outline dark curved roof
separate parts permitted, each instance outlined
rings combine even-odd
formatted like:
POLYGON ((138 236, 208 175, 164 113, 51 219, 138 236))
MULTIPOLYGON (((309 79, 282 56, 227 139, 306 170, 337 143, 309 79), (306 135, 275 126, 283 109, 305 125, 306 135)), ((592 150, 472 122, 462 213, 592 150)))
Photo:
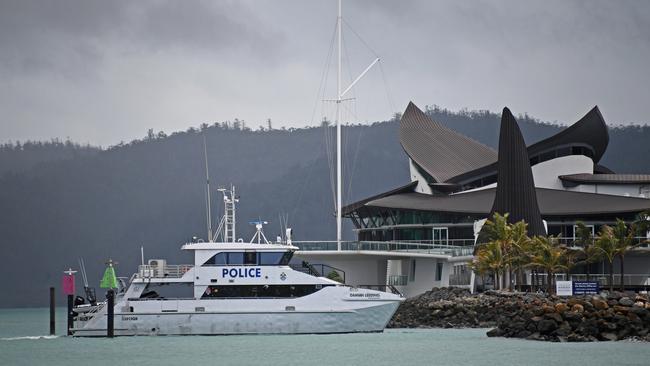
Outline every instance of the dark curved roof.
POLYGON ((441 125, 432 120, 414 104, 410 102, 401 118, 400 127, 400 142, 406 154, 438 183, 445 182, 450 178, 476 169, 491 163, 497 160, 497 153, 491 148, 441 125))
MULTIPOLYGON (((606 150, 609 140, 609 136, 607 126, 597 106, 595 106, 584 116, 574 124, 554 135, 532 145, 527 148, 528 156, 532 157, 542 152, 553 150, 561 146, 588 146, 593 150, 594 154, 592 159, 596 165, 597 169, 611 172, 610 170, 597 164, 606 150)), ((474 170, 465 172, 453 177, 449 178, 447 182, 459 183, 473 180, 482 176, 486 176, 495 173, 497 169, 496 158, 494 161, 474 170)))
POLYGON ((342 213, 344 216, 364 206, 367 202, 378 199, 388 196, 402 193, 413 192, 419 181, 414 181, 407 184, 393 189, 364 199, 353 203, 343 207, 342 209, 342 213))
POLYGON ((594 106, 587 114, 574 124, 554 135, 548 138, 531 145, 528 149, 529 156, 534 156, 544 151, 551 150, 555 147, 565 145, 586 145, 591 147, 594 151, 594 155, 593 159, 594 163, 598 163, 604 154, 609 142, 608 128, 597 106, 594 106))
POLYGON ((488 217, 492 218, 495 213, 505 214, 509 213, 508 221, 512 223, 523 220, 528 224, 527 231, 530 236, 541 235, 546 235, 546 231, 540 214, 530 162, 525 142, 518 124, 507 106, 502 113, 499 140, 498 161, 497 166, 498 178, 494 202, 488 217))
MULTIPOLYGON (((536 196, 542 216, 585 215, 626 213, 635 213, 650 209, 650 199, 591 193, 569 191, 540 188, 536 188, 536 196)), ((367 202, 365 206, 371 207, 444 212, 474 214, 488 216, 495 198, 496 188, 490 188, 443 196, 435 196, 419 193, 404 193, 387 196, 367 202)))
POLYGON ((605 184, 609 183, 614 184, 650 184, 650 174, 573 174, 571 175, 566 175, 558 176, 561 180, 574 183, 598 183, 605 184))

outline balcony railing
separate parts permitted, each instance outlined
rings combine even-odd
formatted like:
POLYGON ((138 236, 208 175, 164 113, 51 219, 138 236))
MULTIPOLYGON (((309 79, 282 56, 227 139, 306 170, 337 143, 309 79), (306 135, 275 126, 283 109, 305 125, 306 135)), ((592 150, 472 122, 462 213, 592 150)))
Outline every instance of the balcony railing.
MULTIPOLYGON (((625 286, 650 286, 650 274, 625 274, 623 278, 625 286)), ((610 274, 600 273, 598 274, 589 274, 589 281, 598 281, 601 287, 610 286, 610 274)), ((570 274, 567 278, 566 274, 555 274, 554 277, 556 281, 563 281, 567 280, 578 281, 587 281, 587 274, 570 274)), ((537 277, 537 285, 545 284, 547 275, 543 273, 540 273, 536 275, 537 277)), ((613 285, 616 286, 620 285, 621 275, 619 274, 614 274, 613 279, 614 280, 613 285)))
POLYGON ((449 277, 449 285, 452 286, 465 286, 470 285, 471 281, 471 272, 469 271, 463 271, 465 272, 455 273, 451 273, 449 277))
POLYGON ((387 280, 388 284, 388 285, 397 286, 406 286, 408 282, 408 276, 406 275, 389 275, 387 280))
POLYGON ((185 265, 140 265, 139 268, 137 278, 180 278, 187 272, 191 270, 195 266, 183 264, 185 265))
MULTIPOLYGON (((644 236, 639 237, 633 237, 633 245, 637 246, 634 248, 646 249, 650 248, 650 239, 644 236)), ((577 238, 573 237, 557 237, 558 242, 563 245, 571 247, 581 247, 581 245, 576 242, 577 238)), ((596 241, 599 237, 596 237, 592 240, 596 241)))
MULTIPOLYGON (((472 241, 464 239, 458 240, 447 240, 445 244, 436 244, 432 242, 414 241, 347 241, 341 242, 341 251, 386 251, 409 252, 455 256, 471 255, 473 252, 473 239, 472 241)), ((293 245, 298 247, 302 251, 337 251, 337 241, 294 241, 293 245)))

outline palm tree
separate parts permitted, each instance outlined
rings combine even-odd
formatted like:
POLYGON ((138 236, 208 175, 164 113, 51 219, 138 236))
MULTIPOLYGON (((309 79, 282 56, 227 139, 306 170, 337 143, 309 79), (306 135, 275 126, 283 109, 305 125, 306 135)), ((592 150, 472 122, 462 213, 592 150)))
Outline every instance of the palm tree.
POLYGON ((547 274, 547 292, 552 293, 554 274, 559 271, 566 269, 566 267, 563 263, 564 250, 557 245, 557 238, 551 236, 547 237, 543 236, 535 236, 533 240, 536 248, 536 252, 532 258, 531 265, 539 267, 545 270, 547 274))
POLYGON ((476 273, 476 275, 480 276, 482 285, 484 290, 486 286, 486 275, 491 274, 491 269, 483 259, 478 252, 472 261, 468 263, 468 267, 476 273))
POLYGON ((482 269, 493 274, 495 289, 500 289, 500 287, 504 265, 504 260, 502 251, 500 245, 494 240, 483 245, 478 249, 475 260, 476 264, 474 266, 482 269))
POLYGON ((570 280, 571 270, 579 263, 578 259, 580 256, 584 256, 584 252, 581 250, 570 248, 565 246, 561 246, 564 253, 563 258, 563 263, 565 267, 566 280, 570 280))
POLYGON ((609 266, 609 285, 610 291, 613 291, 614 266, 613 265, 614 260, 618 254, 618 240, 614 233, 614 231, 611 227, 607 225, 603 225, 600 230, 598 238, 595 243, 595 247, 608 262, 609 266))
POLYGON ((508 213, 503 214, 495 213, 491 220, 487 220, 484 226, 483 232, 490 245, 494 246, 490 249, 493 251, 499 248, 499 254, 501 265, 499 269, 500 282, 505 282, 507 278, 507 285, 509 290, 512 290, 512 273, 514 256, 513 235, 513 225, 508 223, 508 213))
POLYGON ((628 226, 623 220, 618 219, 613 229, 613 232, 617 240, 617 251, 620 261, 620 290, 624 292, 624 266, 625 256, 627 252, 641 244, 642 243, 635 243, 635 237, 637 233, 637 228, 635 223, 633 223, 628 226))
POLYGON ((583 259, 575 264, 585 264, 586 280, 590 281, 590 265, 601 259, 600 252, 594 246, 594 239, 591 228, 586 226, 583 221, 577 221, 575 230, 576 236, 574 244, 583 248, 583 259))
POLYGON ((516 272, 517 276, 517 282, 518 290, 522 291, 522 285, 524 281, 523 276, 523 268, 531 262, 532 254, 534 249, 532 246, 532 241, 527 234, 527 225, 523 220, 511 225, 512 255, 512 261, 513 268, 516 272))

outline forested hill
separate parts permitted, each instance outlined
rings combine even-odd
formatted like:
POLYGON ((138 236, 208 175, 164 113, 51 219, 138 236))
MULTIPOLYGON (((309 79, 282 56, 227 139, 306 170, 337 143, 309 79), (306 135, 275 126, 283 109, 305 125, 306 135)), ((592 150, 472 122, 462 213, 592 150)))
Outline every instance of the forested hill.
MULTIPOLYGON (((5 280, 0 306, 35 306, 47 303, 47 287, 59 285, 62 271, 70 266, 76 267, 77 257, 84 257, 92 284, 96 286, 108 257, 118 261, 118 275, 129 276, 139 263, 139 247, 143 244, 147 258, 165 258, 176 263, 188 263, 193 259, 179 250, 181 244, 193 235, 205 236, 203 135, 207 142, 215 222, 221 216, 221 199, 216 190, 217 185, 235 184, 241 197, 238 209, 238 236, 249 239, 255 230, 247 222, 260 218, 271 222, 266 229, 267 237, 274 238, 280 231, 279 216, 287 217, 297 240, 331 240, 334 236, 333 199, 327 151, 326 140, 334 134, 333 128, 319 127, 296 129, 248 130, 237 120, 233 123, 206 124, 169 135, 151 132, 143 139, 102 149, 61 142, 10 144, 0 147, 0 257, 3 261, 0 274, 5 280)), ((398 141, 398 122, 393 120, 369 125, 344 127, 346 203, 408 183, 408 163, 398 141)), ((618 172, 650 172, 650 127, 635 126, 610 129, 610 148, 601 163, 618 172)), ((437 121, 489 145, 496 147, 500 115, 487 112, 451 112, 437 108, 428 108, 427 112, 437 121)), ((547 137, 560 130, 558 126, 539 122, 521 115, 519 121, 528 144, 547 137)), ((348 225, 346 235, 352 239, 353 234, 348 225)))

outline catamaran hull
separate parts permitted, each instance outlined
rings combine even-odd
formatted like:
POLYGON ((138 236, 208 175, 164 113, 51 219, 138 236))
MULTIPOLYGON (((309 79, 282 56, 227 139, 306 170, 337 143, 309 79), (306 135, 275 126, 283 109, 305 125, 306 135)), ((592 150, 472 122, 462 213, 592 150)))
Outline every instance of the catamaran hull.
MULTIPOLYGON (((300 312, 296 311, 274 312, 220 312, 183 313, 173 312, 144 314, 132 313, 115 313, 115 336, 153 335, 225 335, 248 334, 319 334, 369 332, 382 332, 399 305, 400 301, 390 301, 362 307, 354 310, 300 312)), ((97 326, 101 322, 103 327, 84 327, 73 331, 73 336, 106 336, 105 315, 93 322, 97 326)))

